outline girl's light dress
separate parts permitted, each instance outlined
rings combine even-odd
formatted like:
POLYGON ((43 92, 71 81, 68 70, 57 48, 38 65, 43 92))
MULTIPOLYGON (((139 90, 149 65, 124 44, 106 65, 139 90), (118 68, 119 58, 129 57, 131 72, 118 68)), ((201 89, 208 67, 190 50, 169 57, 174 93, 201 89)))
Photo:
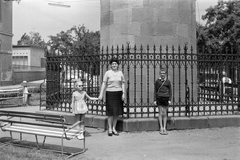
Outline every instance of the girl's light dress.
POLYGON ((86 93, 87 92, 83 91, 81 93, 77 91, 74 91, 72 95, 73 101, 71 105, 73 112, 73 114, 85 114, 88 110, 87 103, 86 105, 85 98, 86 93))

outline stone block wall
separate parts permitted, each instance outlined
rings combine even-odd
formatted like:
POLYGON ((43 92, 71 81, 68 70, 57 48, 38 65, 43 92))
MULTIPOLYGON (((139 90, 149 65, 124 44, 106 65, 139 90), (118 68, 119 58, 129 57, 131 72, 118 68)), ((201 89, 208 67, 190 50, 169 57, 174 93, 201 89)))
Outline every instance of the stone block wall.
POLYGON ((175 1, 167 0, 101 0, 101 46, 107 46, 126 45, 127 40, 133 45, 145 45, 149 44, 150 46, 154 45, 172 46, 172 45, 176 46, 180 45, 183 46, 186 42, 196 48, 196 31, 195 0, 173 0, 175 1))

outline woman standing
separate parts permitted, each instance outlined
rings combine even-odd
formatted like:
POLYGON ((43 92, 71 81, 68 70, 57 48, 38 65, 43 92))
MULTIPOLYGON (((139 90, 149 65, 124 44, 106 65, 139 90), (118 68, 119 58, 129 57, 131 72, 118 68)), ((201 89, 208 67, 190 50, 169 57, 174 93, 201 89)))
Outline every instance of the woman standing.
POLYGON ((123 114, 123 103, 125 99, 125 79, 123 73, 119 69, 119 62, 117 58, 113 57, 110 61, 111 69, 105 72, 103 79, 103 82, 101 88, 100 94, 98 98, 100 100, 104 99, 103 98, 104 91, 106 90, 106 95, 105 93, 106 99, 106 114, 108 117, 108 136, 110 136, 114 135, 118 136, 120 134, 116 131, 116 127, 118 116, 123 114))

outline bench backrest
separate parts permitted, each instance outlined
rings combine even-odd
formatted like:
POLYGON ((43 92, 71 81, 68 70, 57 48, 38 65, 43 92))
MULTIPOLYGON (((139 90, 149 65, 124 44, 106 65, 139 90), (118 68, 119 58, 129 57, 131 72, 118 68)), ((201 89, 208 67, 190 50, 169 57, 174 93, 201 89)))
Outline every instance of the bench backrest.
POLYGON ((0 116, 12 117, 11 118, 11 119, 1 119, 0 121, 2 121, 12 123, 20 123, 36 125, 48 126, 50 127, 67 128, 65 124, 66 122, 65 117, 61 115, 47 114, 42 113, 26 112, 14 111, 0 110, 0 116), (34 121, 21 121, 13 119, 16 117, 29 119, 36 120, 34 121), (36 121, 49 122, 46 124, 47 123, 42 124, 40 123, 36 123, 36 121))
POLYGON ((15 89, 9 89, 7 90, 3 89, 5 90, 0 90, 0 98, 11 97, 19 97, 23 96, 23 92, 22 94, 23 90, 23 88, 19 88, 15 89))

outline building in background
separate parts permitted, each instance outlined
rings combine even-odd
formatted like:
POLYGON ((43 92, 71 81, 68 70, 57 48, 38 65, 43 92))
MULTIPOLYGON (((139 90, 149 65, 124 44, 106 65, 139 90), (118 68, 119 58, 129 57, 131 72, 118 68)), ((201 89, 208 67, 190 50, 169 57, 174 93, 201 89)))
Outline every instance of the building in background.
POLYGON ((12 39, 13 35, 12 30, 12 2, 1 0, 0 1, 0 86, 3 85, 13 84, 12 83, 12 39))
POLYGON ((44 69, 45 71, 45 61, 44 52, 44 48, 38 46, 28 45, 13 45, 12 52, 12 58, 13 70, 42 70, 44 69))
POLYGON ((30 81, 40 80, 44 79, 46 74, 44 52, 45 54, 44 48, 38 46, 28 45, 13 45, 12 52, 13 52, 12 57, 12 70, 13 74, 12 79, 12 84, 19 84, 25 81, 29 82, 30 81))

